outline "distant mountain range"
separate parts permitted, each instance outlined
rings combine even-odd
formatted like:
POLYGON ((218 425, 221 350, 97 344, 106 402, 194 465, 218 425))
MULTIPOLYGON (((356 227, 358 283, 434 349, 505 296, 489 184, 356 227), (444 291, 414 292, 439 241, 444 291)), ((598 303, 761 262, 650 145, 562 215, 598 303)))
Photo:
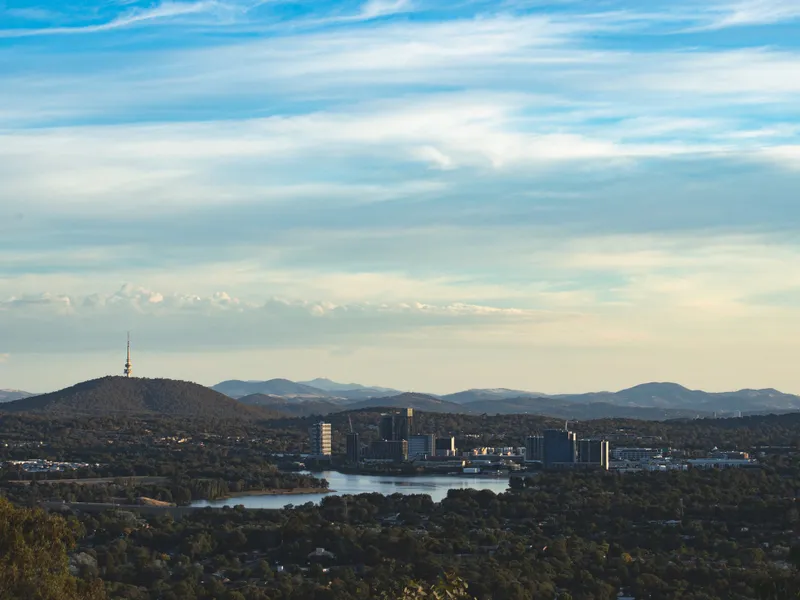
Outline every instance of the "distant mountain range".
MULTIPOLYGON (((800 396, 783 393, 773 389, 754 390, 748 389, 731 392, 713 393, 689 389, 674 383, 647 383, 616 392, 601 392, 553 395, 502 388, 488 389, 474 389, 443 395, 399 392, 390 388, 371 387, 353 383, 343 384, 326 379, 318 379, 296 383, 281 378, 263 382, 227 381, 212 388, 237 399, 252 394, 262 394, 296 402, 315 400, 317 404, 290 409, 293 414, 326 414, 337 411, 384 407, 408 407, 423 411, 481 414, 534 414, 569 419, 579 419, 613 417, 617 418, 660 419, 724 416, 800 411, 800 396)), ((282 411, 288 410, 286 403, 261 399, 258 404, 282 411)))
POLYGON ((397 395, 400 391, 387 388, 368 387, 357 384, 341 384, 325 379, 316 379, 309 382, 295 382, 285 379, 273 379, 263 382, 234 380, 224 381, 211 388, 232 398, 240 398, 255 394, 259 394, 297 399, 309 399, 320 398, 348 401, 366 400, 372 398, 397 395), (315 382, 317 386, 310 385, 315 382))
POLYGON ((548 397, 546 394, 501 388, 495 389, 473 389, 441 396, 442 399, 458 404, 466 404, 481 401, 495 401, 523 397, 548 397))
POLYGON ((20 390, 0 389, 0 403, 2 403, 21 399, 33 396, 34 394, 20 390))
POLYGON ((66 414, 96 414, 149 413, 226 418, 259 418, 320 416, 343 411, 376 408, 410 408, 426 412, 474 414, 532 414, 572 420, 604 418, 663 419, 782 413, 800 411, 800 396, 769 389, 713 393, 688 389, 675 383, 647 383, 616 392, 552 395, 508 389, 475 389, 439 396, 433 394, 405 393, 389 388, 339 383, 326 379, 296 382, 285 379, 262 381, 229 380, 208 388, 193 383, 159 379, 107 377, 82 383, 58 392, 35 396, 26 392, 6 390, 0 391, 0 408, 3 412, 26 411, 66 414))
POLYGON ((366 386, 355 383, 344 384, 335 382, 325 378, 316 378, 315 380, 299 382, 300 384, 305 385, 330 392, 352 392, 358 390, 374 391, 391 395, 400 393, 399 390, 389 388, 373 386, 366 386))

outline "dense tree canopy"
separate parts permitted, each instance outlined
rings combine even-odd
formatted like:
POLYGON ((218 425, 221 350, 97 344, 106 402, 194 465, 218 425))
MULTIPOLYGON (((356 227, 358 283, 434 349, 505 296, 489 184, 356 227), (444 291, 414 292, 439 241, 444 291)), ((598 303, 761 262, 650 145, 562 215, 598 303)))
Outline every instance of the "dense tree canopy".
MULTIPOLYGON (((95 582, 101 578, 109 597, 131 600, 331 600, 414 599, 446 594, 483 600, 613 600, 621 593, 641 600, 781 600, 797 597, 800 557, 800 417, 791 416, 673 422, 589 421, 572 425, 580 435, 606 435, 619 444, 670 446, 701 453, 715 446, 759 451, 760 469, 624 474, 597 472, 528 473, 511 479, 508 493, 455 489, 439 504, 427 496, 328 496, 318 505, 306 504, 285 510, 202 509, 175 522, 170 516, 147 517, 119 508, 91 514, 76 505, 65 519, 3 502, 0 552, 4 598, 92 598, 102 593, 95 582), (32 591, 31 578, 41 583, 32 591)), ((68 417, 53 419, 24 415, 0 417, 0 460, 35 458, 100 463, 79 472, 26 475, 16 468, 0 470, 0 492, 20 506, 32 507, 42 500, 90 501, 132 503, 141 495, 177 504, 246 490, 325 486, 324 482, 293 470, 297 456, 279 456, 303 451, 311 418, 256 422, 158 417, 68 417), (86 477, 110 477, 108 481, 88 483, 86 477)), ((456 434, 462 448, 484 445, 520 445, 527 434, 558 424, 538 417, 419 414, 419 427, 439 435, 456 434)), ((376 412, 355 412, 352 423, 366 440, 375 435, 376 412)))
POLYGON ((81 532, 79 528, 57 516, 49 515, 40 509, 16 508, 4 498, 0 498, 0 596, 5 600, 99 600, 106 597, 101 582, 80 580, 69 573, 67 552, 72 549, 81 532))

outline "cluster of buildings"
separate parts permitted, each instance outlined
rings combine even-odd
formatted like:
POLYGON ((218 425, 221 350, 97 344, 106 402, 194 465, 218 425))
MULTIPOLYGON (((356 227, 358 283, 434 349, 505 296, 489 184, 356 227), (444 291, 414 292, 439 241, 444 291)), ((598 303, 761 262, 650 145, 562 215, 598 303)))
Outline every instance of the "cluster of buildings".
MULTIPOLYGON (((395 412, 382 414, 378 426, 378 438, 367 445, 362 444, 360 435, 352 430, 347 434, 346 453, 347 463, 355 465, 365 462, 424 462, 425 469, 432 470, 457 467, 465 472, 474 472, 521 469, 524 464, 530 468, 559 469, 598 469, 622 472, 684 470, 691 468, 732 468, 758 466, 746 452, 723 451, 715 450, 703 458, 685 458, 681 452, 662 448, 616 447, 612 450, 608 440, 599 438, 579 439, 575 433, 566 429, 547 429, 542 434, 527 437, 525 448, 477 448, 458 454, 454 437, 441 437, 416 432, 413 408, 407 408, 395 412)), ((312 425, 309 432, 312 455, 320 458, 331 457, 332 451, 330 423, 321 422, 312 425)))
POLYGON ((18 471, 28 473, 60 473, 84 469, 101 467, 98 463, 93 464, 80 462, 60 462, 41 459, 29 459, 27 460, 12 460, 7 462, 8 468, 16 468, 18 471))
MULTIPOLYGON (((416 434, 413 408, 406 408, 396 412, 382 414, 378 426, 378 439, 373 441, 368 445, 363 445, 359 434, 351 430, 346 439, 346 455, 348 463, 357 464, 365 460, 399 462, 437 457, 456 457, 455 437, 437 437, 432 434, 416 434)), ((310 454, 317 457, 326 457, 331 455, 331 423, 320 422, 311 426, 309 430, 310 454)))
POLYGON ((681 471, 690 469, 720 469, 757 467, 758 463, 746 452, 713 450, 708 456, 696 458, 685 458, 684 452, 662 448, 618 447, 612 450, 612 459, 610 468, 618 472, 661 471, 681 471))
POLYGON ((608 441, 600 439, 578 439, 576 433, 563 429, 549 429, 539 436, 531 436, 526 439, 525 456, 525 463, 539 463, 548 469, 577 468, 596 468, 609 469, 610 463, 610 445, 608 441))

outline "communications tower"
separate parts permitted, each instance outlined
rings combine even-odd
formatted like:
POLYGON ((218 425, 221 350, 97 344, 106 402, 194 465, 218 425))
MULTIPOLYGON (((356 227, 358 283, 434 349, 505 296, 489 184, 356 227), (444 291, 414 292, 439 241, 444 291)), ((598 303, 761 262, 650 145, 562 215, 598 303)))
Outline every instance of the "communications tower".
POLYGON ((132 377, 133 373, 132 369, 131 356, 130 338, 130 334, 128 331, 127 342, 127 357, 123 372, 125 377, 132 377))

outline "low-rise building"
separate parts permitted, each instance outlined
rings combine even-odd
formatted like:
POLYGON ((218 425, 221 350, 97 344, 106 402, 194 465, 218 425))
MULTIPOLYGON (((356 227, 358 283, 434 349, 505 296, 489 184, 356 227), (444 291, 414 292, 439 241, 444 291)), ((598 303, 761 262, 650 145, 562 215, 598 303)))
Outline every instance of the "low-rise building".
POLYGON ((653 448, 615 447, 611 452, 612 459, 616 461, 636 461, 649 460, 654 458, 663 456, 663 452, 661 449, 653 448))

